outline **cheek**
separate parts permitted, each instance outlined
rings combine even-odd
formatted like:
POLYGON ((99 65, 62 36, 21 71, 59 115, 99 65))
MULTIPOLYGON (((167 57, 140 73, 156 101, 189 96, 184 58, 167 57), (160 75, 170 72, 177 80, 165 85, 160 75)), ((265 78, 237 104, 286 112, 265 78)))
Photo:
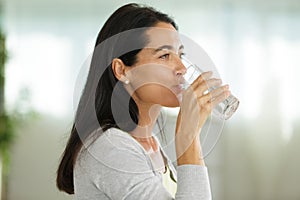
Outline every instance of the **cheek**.
POLYGON ((158 83, 156 84, 161 85, 162 85, 166 87, 171 87, 174 85, 178 84, 178 80, 177 80, 176 76, 174 76, 175 73, 173 69, 164 65, 151 63, 152 64, 144 64, 137 67, 135 67, 128 72, 127 73, 127 78, 129 78, 131 85, 133 88, 135 90, 145 85, 158 83))
POLYGON ((165 87, 161 85, 155 84, 148 84, 147 85, 143 85, 143 86, 138 88, 135 92, 136 96, 138 97, 140 101, 147 103, 156 104, 167 107, 175 107, 179 106, 179 101, 178 99, 179 95, 177 95, 169 88, 165 87))

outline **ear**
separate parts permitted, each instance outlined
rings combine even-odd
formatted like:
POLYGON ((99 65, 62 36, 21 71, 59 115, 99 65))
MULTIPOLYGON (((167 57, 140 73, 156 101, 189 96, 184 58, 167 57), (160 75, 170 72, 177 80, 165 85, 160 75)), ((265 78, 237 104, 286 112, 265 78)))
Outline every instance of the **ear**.
POLYGON ((127 75, 125 74, 127 66, 124 64, 122 60, 118 58, 114 58, 112 61, 112 70, 116 78, 121 81, 127 84, 129 83, 127 78, 125 76, 127 75))

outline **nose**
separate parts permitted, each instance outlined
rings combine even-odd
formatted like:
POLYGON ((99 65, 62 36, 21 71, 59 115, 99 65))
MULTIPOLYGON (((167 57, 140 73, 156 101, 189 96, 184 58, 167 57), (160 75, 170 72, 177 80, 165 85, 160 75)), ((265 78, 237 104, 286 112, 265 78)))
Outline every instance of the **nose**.
POLYGON ((187 73, 187 69, 183 63, 182 62, 180 57, 178 56, 177 60, 176 58, 177 61, 175 71, 176 69, 176 77, 179 84, 181 84, 185 83, 184 77, 183 76, 187 73))
POLYGON ((185 73, 186 75, 187 69, 183 63, 182 62, 180 57, 178 57, 176 65, 176 75, 179 76, 183 76, 185 73))
POLYGON ((183 70, 176 71, 176 75, 178 76, 182 76, 186 73, 186 69, 181 69, 183 70))

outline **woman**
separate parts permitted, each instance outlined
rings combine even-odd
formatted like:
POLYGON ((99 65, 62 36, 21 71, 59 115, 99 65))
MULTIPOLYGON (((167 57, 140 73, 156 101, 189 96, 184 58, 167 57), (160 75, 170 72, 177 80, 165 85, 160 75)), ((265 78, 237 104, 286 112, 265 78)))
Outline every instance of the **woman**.
POLYGON ((127 4, 114 12, 106 22, 98 35, 86 84, 81 97, 72 131, 57 172, 57 187, 61 190, 74 195, 78 199, 169 199, 174 199, 162 185, 162 174, 166 169, 170 171, 171 177, 178 184, 175 199, 211 199, 210 188, 207 170, 202 156, 199 133, 213 107, 227 98, 230 94, 227 85, 221 87, 221 80, 213 78, 211 72, 202 73, 186 90, 182 89, 183 79, 186 69, 181 61, 184 46, 180 43, 175 22, 168 16, 151 8, 134 4, 127 4), (171 107, 181 107, 177 120, 175 133, 177 162, 177 170, 173 165, 161 147, 158 141, 153 135, 153 128, 162 106, 171 107), (205 91, 214 86, 218 87, 206 94, 205 91))

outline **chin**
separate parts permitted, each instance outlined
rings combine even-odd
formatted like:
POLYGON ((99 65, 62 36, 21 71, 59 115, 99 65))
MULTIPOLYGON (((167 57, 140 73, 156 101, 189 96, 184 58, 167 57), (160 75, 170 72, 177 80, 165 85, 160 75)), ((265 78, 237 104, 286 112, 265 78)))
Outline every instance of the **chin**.
POLYGON ((165 97, 165 101, 160 103, 162 104, 161 105, 165 107, 169 107, 173 108, 178 107, 180 106, 181 98, 181 97, 179 98, 175 97, 171 97, 173 98, 167 99, 165 97))

